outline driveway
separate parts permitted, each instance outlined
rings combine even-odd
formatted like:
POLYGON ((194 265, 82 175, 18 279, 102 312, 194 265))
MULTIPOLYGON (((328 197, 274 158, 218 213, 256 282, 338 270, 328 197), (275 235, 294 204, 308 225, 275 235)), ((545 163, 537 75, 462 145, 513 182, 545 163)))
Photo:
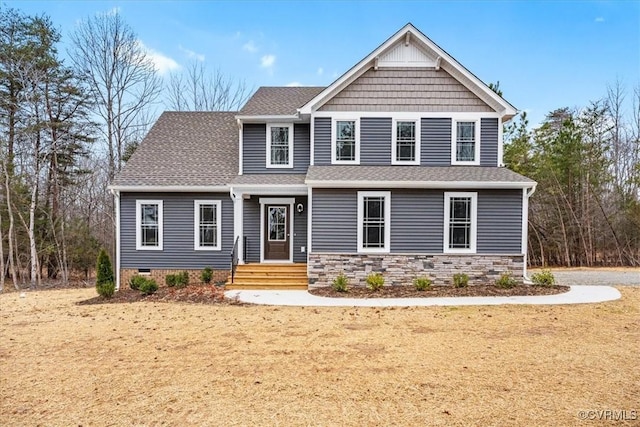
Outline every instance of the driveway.
MULTIPOLYGON (((565 285, 606 285, 610 286, 617 285, 631 285, 640 286, 640 269, 578 269, 574 270, 568 269, 551 269, 555 277, 558 284, 565 285)), ((529 273, 530 276, 538 270, 533 268, 529 273)))

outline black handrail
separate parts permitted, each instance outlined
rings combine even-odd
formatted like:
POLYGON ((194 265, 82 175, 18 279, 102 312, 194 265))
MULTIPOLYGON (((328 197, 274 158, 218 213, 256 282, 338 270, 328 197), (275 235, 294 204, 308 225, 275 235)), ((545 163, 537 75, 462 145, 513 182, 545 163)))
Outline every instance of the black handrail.
POLYGON ((234 277, 239 260, 238 257, 238 250, 239 236, 238 236, 235 241, 232 252, 231 253, 231 283, 235 282, 234 281, 234 277))

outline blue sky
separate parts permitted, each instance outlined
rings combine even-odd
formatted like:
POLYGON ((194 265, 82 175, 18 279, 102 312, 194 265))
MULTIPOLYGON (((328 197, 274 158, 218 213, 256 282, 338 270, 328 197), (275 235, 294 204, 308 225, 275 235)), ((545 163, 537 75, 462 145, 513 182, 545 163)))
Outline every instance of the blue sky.
POLYGON ((505 97, 519 109, 528 111, 533 125, 541 121, 548 112, 559 107, 584 106, 606 94, 607 86, 621 79, 627 91, 626 109, 630 113, 633 88, 640 85, 640 1, 435 1, 351 2, 333 1, 261 2, 247 1, 225 2, 193 1, 0 1, 1 7, 15 7, 29 14, 47 13, 61 31, 65 40, 77 21, 96 13, 117 8, 155 58, 159 70, 165 75, 195 61, 204 61, 208 68, 220 70, 223 74, 245 80, 249 86, 300 84, 305 85, 328 85, 409 21, 486 83, 499 81, 505 97))

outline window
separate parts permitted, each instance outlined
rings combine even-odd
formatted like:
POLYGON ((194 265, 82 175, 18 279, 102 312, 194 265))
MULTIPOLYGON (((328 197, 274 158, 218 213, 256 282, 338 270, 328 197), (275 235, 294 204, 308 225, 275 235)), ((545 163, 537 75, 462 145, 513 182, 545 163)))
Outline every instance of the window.
POLYGON ((390 204, 391 192, 358 192, 358 252, 389 252, 390 244, 390 204))
POLYGON ((269 230, 268 239, 270 241, 286 241, 287 227, 286 212, 287 214, 287 207, 283 206, 269 206, 268 226, 269 230))
POLYGON ((160 200, 136 200, 136 250, 162 250, 163 246, 163 202, 160 200))
POLYGON ((445 219, 444 236, 444 253, 476 253, 476 247, 477 207, 477 193, 468 193, 446 192, 444 199, 444 215, 445 219))
POLYGON ((420 165, 420 128, 418 120, 394 120, 392 147, 392 164, 409 164, 420 165))
POLYGON ((334 120, 332 131, 332 163, 355 164, 359 164, 359 120, 334 120))
POLYGON ((272 124, 267 126, 267 168, 293 168, 293 146, 292 142, 293 136, 293 126, 285 124, 272 124))
POLYGON ((206 201, 196 200, 194 203, 194 223, 195 227, 194 232, 194 250, 221 250, 221 201, 206 201))
POLYGON ((480 150, 480 145, 478 140, 479 130, 479 121, 455 121, 454 119, 453 123, 452 164, 473 165, 479 165, 480 150))

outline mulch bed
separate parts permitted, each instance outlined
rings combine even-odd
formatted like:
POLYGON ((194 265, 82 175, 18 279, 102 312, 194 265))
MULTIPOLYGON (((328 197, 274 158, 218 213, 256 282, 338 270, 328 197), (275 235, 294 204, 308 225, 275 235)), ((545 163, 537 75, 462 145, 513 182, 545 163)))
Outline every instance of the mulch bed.
POLYGON ((519 285, 509 289, 500 288, 494 285, 475 285, 463 288, 456 288, 452 286, 433 286, 429 289, 424 291, 417 291, 414 286, 386 286, 377 291, 372 291, 365 287, 355 287, 349 288, 347 292, 338 292, 329 287, 310 289, 309 292, 314 295, 325 297, 348 298, 402 298, 447 297, 474 297, 497 296, 530 296, 559 294, 569 291, 569 286, 554 286, 550 287, 531 285, 519 285))
POLYGON ((155 302, 179 302, 209 304, 232 305, 242 305, 244 304, 236 300, 224 298, 224 286, 204 285, 190 285, 183 288, 171 287, 160 287, 154 294, 146 295, 139 291, 126 288, 122 288, 114 294, 112 298, 104 298, 99 296, 86 300, 78 302, 79 305, 107 304, 114 303, 131 303, 140 301, 155 302))
MULTIPOLYGON (((347 298, 419 298, 442 297, 495 296, 527 296, 560 294, 569 291, 569 286, 557 286, 549 287, 530 285, 519 285, 509 289, 498 288, 494 285, 476 285, 463 288, 455 288, 451 286, 432 286, 429 290, 418 291, 412 286, 386 286, 377 291, 372 291, 365 287, 352 287, 346 292, 338 292, 329 287, 318 288, 308 290, 311 294, 324 297, 347 298)), ((77 303, 80 305, 131 303, 140 301, 153 302, 178 302, 202 304, 233 305, 245 305, 235 299, 228 299, 224 297, 224 286, 219 286, 199 284, 200 285, 190 285, 183 288, 171 287, 161 287, 153 295, 146 295, 141 292, 125 288, 115 293, 112 298, 105 298, 98 296, 77 303)))

